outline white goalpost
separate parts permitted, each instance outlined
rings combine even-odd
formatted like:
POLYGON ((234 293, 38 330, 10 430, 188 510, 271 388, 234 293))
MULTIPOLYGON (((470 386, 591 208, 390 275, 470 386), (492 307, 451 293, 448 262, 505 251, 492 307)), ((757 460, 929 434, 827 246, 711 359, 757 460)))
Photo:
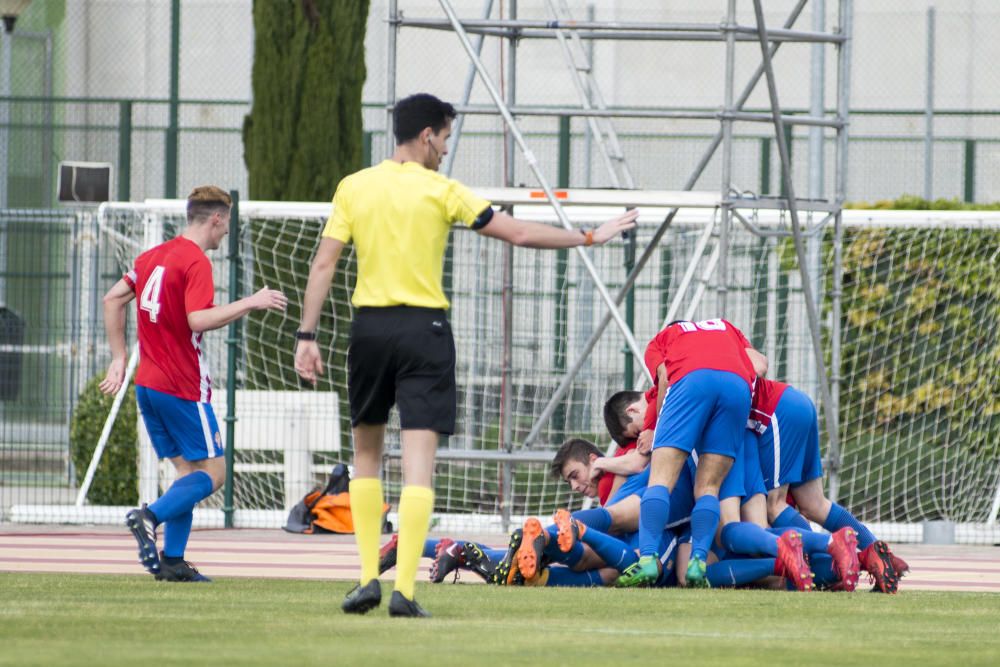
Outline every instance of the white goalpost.
MULTIPOLYGON (((1000 536, 993 516, 1000 465, 1000 307, 992 274, 1000 258, 1000 213, 843 211, 842 292, 834 308, 832 275, 836 260, 833 226, 823 212, 804 213, 808 231, 823 243, 822 306, 827 360, 837 331, 839 368, 831 370, 839 405, 841 453, 837 499, 888 540, 920 541, 924 520, 947 519, 957 523, 956 541, 993 544, 1000 536)), ((588 287, 589 277, 573 255, 513 248, 456 228, 445 269, 458 351, 459 430, 440 451, 435 526, 441 530, 500 530, 504 502, 510 519, 580 505, 548 471, 547 460, 566 436, 607 442, 600 408, 612 392, 635 385, 639 373, 626 377, 628 351, 616 329, 605 330, 549 418, 539 417, 605 308, 588 287), (509 364, 504 366, 504 326, 509 327, 509 364), (502 414, 500 392, 509 391, 509 413, 502 414)), ((300 387, 291 365, 294 332, 309 263, 330 205, 241 202, 240 273, 244 295, 264 283, 282 288, 292 299, 288 313, 257 313, 243 326, 235 378, 236 408, 234 484, 235 526, 282 526, 288 510, 335 462, 349 461, 351 444, 346 423, 346 340, 353 258, 346 256, 321 327, 328 373, 318 391, 300 387)), ((718 238, 714 230, 716 194, 571 190, 559 193, 569 218, 579 226, 602 220, 629 205, 641 209, 640 245, 673 206, 682 206, 634 287, 635 308, 629 323, 642 346, 669 317, 707 318, 718 314, 718 238)), ((774 378, 795 384, 817 399, 799 278, 782 211, 745 201, 727 248, 728 315, 770 359, 774 378)), ((144 204, 107 204, 101 211, 101 230, 115 248, 119 271, 125 269, 154 232, 168 239, 183 225, 183 202, 151 201, 144 204)), ((77 506, 13 506, 12 521, 119 522, 126 509, 85 505, 83 485, 77 506)), ((479 192, 522 217, 552 223, 556 217, 533 190, 496 189, 479 192)), ((225 333, 207 335, 219 426, 226 425, 225 333)), ((588 252, 600 275, 613 290, 625 280, 624 240, 588 252)), ((141 500, 151 500, 170 483, 167 467, 155 465, 147 443, 139 462, 141 500)), ((389 440, 385 469, 386 496, 394 503, 401 484, 396 441, 389 440)), ((228 255, 213 253, 218 304, 231 300, 228 255)), ((222 526, 219 493, 195 517, 197 526, 222 526)))

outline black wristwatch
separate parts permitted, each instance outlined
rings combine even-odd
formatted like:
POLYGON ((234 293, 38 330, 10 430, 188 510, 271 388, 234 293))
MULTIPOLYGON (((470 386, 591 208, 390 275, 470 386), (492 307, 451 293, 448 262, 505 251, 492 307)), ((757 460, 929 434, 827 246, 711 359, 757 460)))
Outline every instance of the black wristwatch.
POLYGON ((309 332, 298 330, 295 334, 296 340, 305 341, 314 341, 318 338, 316 332, 309 332))

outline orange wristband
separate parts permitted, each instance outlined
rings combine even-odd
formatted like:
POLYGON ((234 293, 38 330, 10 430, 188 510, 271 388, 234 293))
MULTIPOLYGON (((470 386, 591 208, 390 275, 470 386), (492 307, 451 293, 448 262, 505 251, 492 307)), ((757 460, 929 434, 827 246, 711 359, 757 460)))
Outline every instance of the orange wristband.
POLYGON ((584 235, 584 246, 588 247, 593 245, 594 241, 594 236, 592 230, 580 230, 584 235))

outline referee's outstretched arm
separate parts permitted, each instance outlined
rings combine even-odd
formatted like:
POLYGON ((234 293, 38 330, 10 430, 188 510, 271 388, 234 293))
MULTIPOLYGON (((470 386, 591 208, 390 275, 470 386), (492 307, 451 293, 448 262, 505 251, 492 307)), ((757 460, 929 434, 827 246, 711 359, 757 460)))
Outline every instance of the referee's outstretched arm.
POLYGON ((595 244, 602 245, 619 234, 635 227, 639 210, 632 209, 604 223, 599 227, 591 231, 585 230, 569 230, 540 223, 526 221, 516 218, 504 212, 494 212, 490 221, 478 230, 480 234, 506 241, 518 246, 536 248, 564 248, 595 244))

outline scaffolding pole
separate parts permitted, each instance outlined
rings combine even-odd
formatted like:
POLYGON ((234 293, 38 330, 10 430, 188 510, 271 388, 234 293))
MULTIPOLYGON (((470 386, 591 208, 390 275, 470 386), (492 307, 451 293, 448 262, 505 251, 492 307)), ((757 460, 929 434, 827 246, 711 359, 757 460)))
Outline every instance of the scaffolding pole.
POLYGON ((832 403, 831 392, 824 363, 816 296, 813 291, 807 264, 791 173, 791 167, 781 111, 768 43, 768 34, 763 14, 761 0, 753 0, 754 10, 758 28, 758 34, 774 123, 775 137, 783 169, 782 175, 786 192, 795 248, 801 276, 802 288, 813 346, 820 393, 822 399, 831 456, 839 456, 839 416, 832 403))
MULTIPOLYGON (((723 119, 721 124, 723 144, 720 199, 724 202, 721 208, 718 249, 719 253, 717 282, 718 316, 727 317, 727 306, 729 266, 728 260, 729 242, 729 234, 732 218, 732 204, 727 201, 732 190, 733 131, 733 120, 727 117, 723 119)), ((735 73, 735 31, 726 29, 726 45, 724 93, 724 107, 727 111, 733 108, 733 93, 735 73)), ((726 22, 723 27, 728 28, 734 25, 736 20, 736 0, 728 0, 726 22)))
MULTIPOLYGON (((837 116, 844 122, 837 134, 835 201, 836 209, 834 223, 833 289, 831 295, 832 322, 831 333, 831 391, 832 411, 839 416, 841 371, 841 332, 843 273, 842 259, 843 253, 843 230, 842 207, 846 197, 848 153, 848 126, 852 37, 853 13, 853 0, 840 0, 838 16, 838 29, 844 40, 838 47, 838 59, 837 116)), ((841 465, 841 452, 831 448, 828 452, 827 462, 828 478, 828 497, 836 503, 839 493, 839 472, 841 465)))
MULTIPOLYGON (((568 230, 574 229, 556 197, 535 156, 526 143, 509 109, 473 48, 449 0, 439 0, 442 7, 454 25, 456 34, 470 59, 474 62, 484 84, 497 106, 506 123, 510 133, 535 176, 563 227, 568 230)), ((642 364, 644 356, 633 334, 618 309, 617 304, 611 296, 592 261, 580 245, 575 249, 625 339, 634 356, 642 364)), ((513 166, 512 155, 509 166, 513 166)))
MULTIPOLYGON (((459 114, 455 120, 452 127, 451 145, 445 161, 444 174, 450 177, 453 171, 454 163, 464 124, 465 114, 459 114)), ((467 106, 471 97, 471 93, 475 78, 476 71, 474 66, 471 62, 467 70, 463 91, 462 100, 459 106, 467 106)), ((484 19, 488 19, 492 12, 493 0, 484 0, 483 13, 484 19)), ((484 36, 478 35, 474 46, 477 54, 481 54, 484 41, 484 36)))
MULTIPOLYGON (((725 25, 693 23, 635 23, 595 21, 523 20, 492 20, 458 19, 466 33, 507 38, 548 39, 557 39, 557 33, 571 31, 581 39, 601 40, 692 41, 726 41, 728 32, 734 33, 736 42, 757 42, 756 27, 738 25, 734 21, 725 25)), ((840 35, 817 31, 777 29, 769 33, 770 41, 806 43, 840 43, 844 40, 840 35)), ((448 20, 428 18, 399 18, 399 26, 448 31, 454 28, 448 20)))
MULTIPOLYGON (((611 321, 611 313, 606 313, 559 384, 533 425, 524 442, 524 447, 528 447, 535 442, 582 367, 611 321)), ((649 243, 644 249, 616 296, 616 304, 621 303, 652 256, 657 246, 676 216, 679 209, 674 208, 670 211, 657 229, 649 243)), ((692 190, 722 142, 722 131, 720 127, 682 189, 686 191, 692 190)), ((740 109, 746 103, 760 79, 764 74, 764 65, 760 64, 735 102, 735 108, 740 109)), ((799 0, 786 19, 785 28, 791 28, 803 10, 808 0, 799 0)), ((776 43, 769 48, 769 55, 775 55, 782 44, 776 43)))

